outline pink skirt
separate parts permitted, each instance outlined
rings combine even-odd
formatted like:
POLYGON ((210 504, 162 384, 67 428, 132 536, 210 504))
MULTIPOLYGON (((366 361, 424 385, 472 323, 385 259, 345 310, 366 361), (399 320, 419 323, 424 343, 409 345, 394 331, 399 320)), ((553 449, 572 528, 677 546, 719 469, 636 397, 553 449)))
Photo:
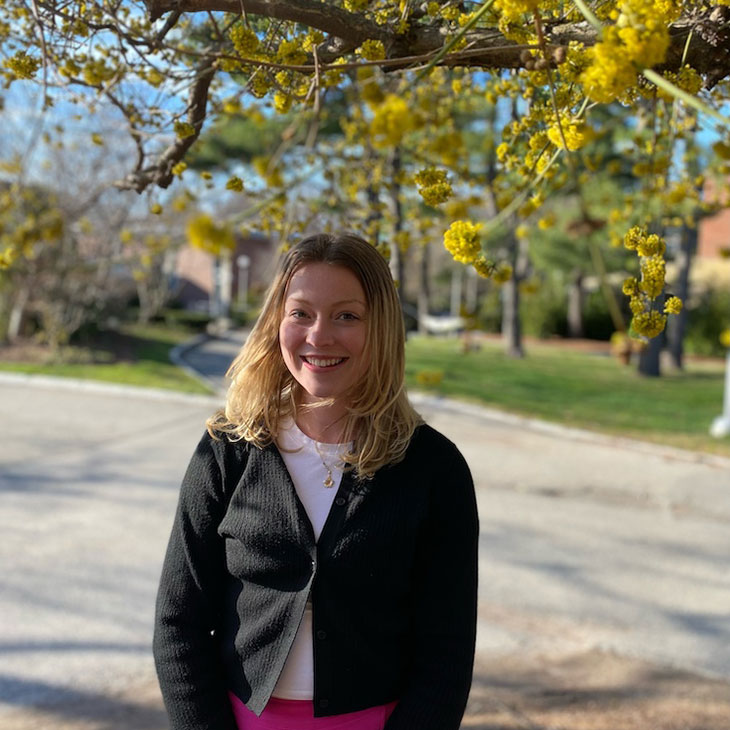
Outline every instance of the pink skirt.
POLYGON ((239 730, 383 730, 386 722, 395 708, 397 701, 355 712, 324 717, 314 717, 312 701, 271 698, 259 718, 237 697, 229 691, 229 695, 236 722, 239 730))

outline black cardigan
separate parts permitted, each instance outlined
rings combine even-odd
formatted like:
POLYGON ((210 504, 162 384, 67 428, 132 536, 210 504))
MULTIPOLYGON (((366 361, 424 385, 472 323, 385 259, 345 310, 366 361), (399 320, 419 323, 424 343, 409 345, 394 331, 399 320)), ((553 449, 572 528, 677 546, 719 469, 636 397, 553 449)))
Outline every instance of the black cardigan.
POLYGON ((468 467, 454 444, 426 425, 417 428, 403 462, 379 470, 369 482, 345 473, 318 543, 278 450, 273 445, 262 450, 245 443, 202 437, 186 473, 160 582, 155 625, 154 654, 158 675, 172 730, 236 730, 227 694, 230 689, 258 715, 262 712, 279 677, 311 592, 313 605, 314 673, 314 713, 319 716, 351 712, 399 699, 385 730, 458 730, 471 682, 475 638, 478 522, 474 490, 468 467))

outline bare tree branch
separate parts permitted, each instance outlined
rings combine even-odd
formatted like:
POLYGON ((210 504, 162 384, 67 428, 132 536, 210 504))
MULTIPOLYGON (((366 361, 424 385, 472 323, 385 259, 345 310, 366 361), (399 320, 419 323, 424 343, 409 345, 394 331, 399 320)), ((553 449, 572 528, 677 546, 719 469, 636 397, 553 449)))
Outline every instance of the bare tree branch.
POLYGON ((144 159, 139 160, 135 171, 116 184, 117 188, 134 190, 139 193, 143 192, 149 185, 156 185, 166 189, 171 183, 174 177, 172 170, 175 164, 181 161, 188 150, 199 136, 206 116, 208 96, 210 85, 215 75, 215 58, 208 57, 197 67, 195 80, 190 91, 187 121, 194 128, 194 133, 184 138, 176 138, 174 142, 168 146, 151 167, 143 167, 144 159))

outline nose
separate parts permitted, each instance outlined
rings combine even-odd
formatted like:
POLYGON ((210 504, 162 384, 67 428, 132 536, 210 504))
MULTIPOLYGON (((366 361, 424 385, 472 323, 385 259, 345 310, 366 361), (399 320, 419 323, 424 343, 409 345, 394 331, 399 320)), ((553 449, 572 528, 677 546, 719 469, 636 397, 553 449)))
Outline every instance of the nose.
POLYGON ((322 348, 332 344, 334 340, 333 324, 325 317, 317 317, 308 329, 307 336, 307 343, 316 348, 322 348))

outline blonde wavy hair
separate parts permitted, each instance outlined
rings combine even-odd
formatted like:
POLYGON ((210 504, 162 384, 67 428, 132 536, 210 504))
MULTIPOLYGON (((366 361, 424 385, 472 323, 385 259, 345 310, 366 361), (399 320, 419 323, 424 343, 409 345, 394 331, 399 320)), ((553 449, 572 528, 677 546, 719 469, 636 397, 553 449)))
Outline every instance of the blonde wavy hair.
POLYGON ((371 244, 352 234, 318 234, 306 238, 288 250, 281 260, 257 322, 227 373, 232 382, 229 387, 225 407, 207 421, 208 432, 215 438, 224 433, 231 440, 246 440, 261 449, 276 441, 282 422, 295 417, 302 389, 284 364, 278 334, 289 282, 296 271, 308 263, 324 263, 349 269, 359 280, 365 292, 368 316, 365 346, 370 354, 370 362, 366 372, 347 394, 349 404, 342 441, 354 443, 353 448, 344 458, 347 468, 353 470, 359 478, 368 478, 382 467, 402 460, 415 429, 423 421, 409 403, 404 387, 405 355, 405 334, 399 299, 387 263, 371 244))

